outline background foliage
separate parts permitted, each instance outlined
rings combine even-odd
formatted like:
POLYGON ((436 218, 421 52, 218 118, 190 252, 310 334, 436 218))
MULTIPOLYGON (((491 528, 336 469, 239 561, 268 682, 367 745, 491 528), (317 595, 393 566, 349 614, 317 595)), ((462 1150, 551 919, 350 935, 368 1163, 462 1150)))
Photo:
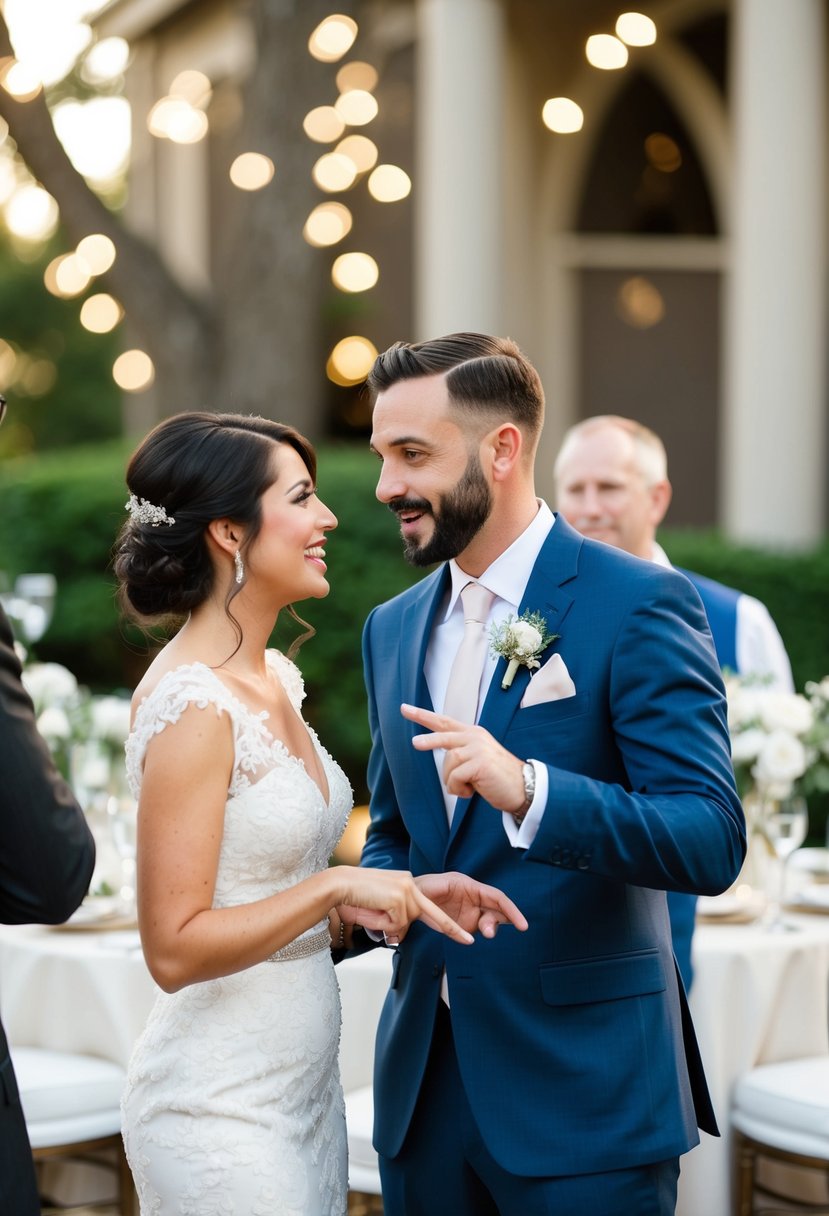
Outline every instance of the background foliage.
MULTIPOLYGON (((120 619, 109 561, 113 543, 124 517, 125 490, 123 473, 131 444, 118 442, 5 461, 0 476, 0 566, 11 578, 22 572, 51 571, 58 577, 58 600, 53 622, 37 648, 37 657, 62 662, 96 692, 133 688, 158 644, 120 619)), ((299 659, 308 689, 307 715, 349 773, 358 802, 365 800, 364 770, 369 745, 360 653, 361 630, 370 608, 412 584, 421 574, 403 561, 396 522, 373 498, 378 464, 362 445, 327 445, 320 449, 320 494, 341 521, 329 544, 330 596, 324 601, 308 601, 298 606, 301 615, 318 630, 316 636, 304 645, 299 659)), ((829 543, 806 554, 767 553, 733 545, 714 533, 665 532, 659 537, 674 562, 754 594, 767 605, 780 630, 792 661, 796 687, 829 673, 829 543)), ((285 649, 298 629, 286 619, 278 625, 275 642, 285 649)), ((826 810, 825 800, 813 807, 812 835, 821 836, 826 810)))

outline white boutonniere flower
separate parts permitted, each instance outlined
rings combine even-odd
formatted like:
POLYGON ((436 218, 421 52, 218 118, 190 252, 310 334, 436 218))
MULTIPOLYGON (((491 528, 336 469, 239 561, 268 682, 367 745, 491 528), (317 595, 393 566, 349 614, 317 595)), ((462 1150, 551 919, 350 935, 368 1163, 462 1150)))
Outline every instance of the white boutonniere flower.
POLYGON ((539 655, 552 642, 561 636, 549 632, 545 618, 540 612, 526 611, 517 619, 510 615, 501 623, 492 625, 490 630, 491 650, 497 656, 507 659, 508 665, 501 683, 502 689, 508 689, 512 683, 519 666, 524 665, 531 671, 540 667, 539 655))

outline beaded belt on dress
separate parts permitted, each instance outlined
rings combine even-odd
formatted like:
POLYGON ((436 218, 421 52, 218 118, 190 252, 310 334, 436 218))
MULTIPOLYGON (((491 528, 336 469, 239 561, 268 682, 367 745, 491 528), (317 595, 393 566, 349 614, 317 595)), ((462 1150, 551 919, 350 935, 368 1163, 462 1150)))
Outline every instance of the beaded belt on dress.
POLYGON ((310 956, 323 950, 330 950, 332 942, 329 929, 325 928, 311 934, 297 938, 268 956, 265 961, 282 961, 293 960, 310 956))

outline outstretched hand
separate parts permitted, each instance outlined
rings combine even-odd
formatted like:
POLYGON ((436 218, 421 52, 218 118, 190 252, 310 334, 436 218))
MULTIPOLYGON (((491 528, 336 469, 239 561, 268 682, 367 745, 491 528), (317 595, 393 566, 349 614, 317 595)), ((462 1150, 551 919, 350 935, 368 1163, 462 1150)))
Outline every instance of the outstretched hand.
POLYGON ((432 733, 417 735, 412 741, 417 751, 443 749, 445 753, 443 779, 445 787, 450 794, 467 799, 476 791, 493 807, 513 815, 524 807, 523 761, 508 751, 483 727, 463 723, 448 716, 403 703, 401 710, 403 717, 424 727, 432 733))
POLYGON ((341 920, 348 925, 359 924, 367 929, 382 932, 387 940, 398 941, 404 938, 412 921, 421 919, 432 928, 463 944, 472 944, 474 939, 469 931, 425 893, 410 872, 359 867, 336 866, 336 876, 342 888, 335 905, 341 920))
POLYGON ((462 873, 450 872, 418 876, 415 881, 421 892, 427 896, 456 922, 470 932, 480 932, 484 937, 493 938, 500 924, 511 924, 520 931, 528 929, 528 922, 515 904, 499 889, 480 882, 462 873))

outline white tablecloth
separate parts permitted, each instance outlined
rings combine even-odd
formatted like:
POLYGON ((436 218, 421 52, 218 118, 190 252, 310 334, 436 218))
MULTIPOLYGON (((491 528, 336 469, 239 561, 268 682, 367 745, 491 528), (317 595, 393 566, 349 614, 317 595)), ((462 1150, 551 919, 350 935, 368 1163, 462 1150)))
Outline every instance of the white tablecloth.
MULTIPOLYGON (((709 1084, 723 1136, 718 1139, 703 1135, 702 1144, 682 1160, 677 1216, 730 1216, 729 1187, 730 1162, 729 1101, 735 1079, 754 1064, 828 1052, 829 916, 793 916, 800 930, 786 934, 770 934, 758 926, 699 925, 694 939, 695 977, 691 1005, 709 1084)), ((37 927, 0 927, 0 1008, 10 1041, 102 1055, 125 1064, 156 992, 137 946, 136 933, 74 933, 37 927)), ((341 1064, 344 1087, 351 1089, 371 1082, 375 1025, 387 986, 392 952, 379 949, 337 967, 343 1002, 341 1064)))

